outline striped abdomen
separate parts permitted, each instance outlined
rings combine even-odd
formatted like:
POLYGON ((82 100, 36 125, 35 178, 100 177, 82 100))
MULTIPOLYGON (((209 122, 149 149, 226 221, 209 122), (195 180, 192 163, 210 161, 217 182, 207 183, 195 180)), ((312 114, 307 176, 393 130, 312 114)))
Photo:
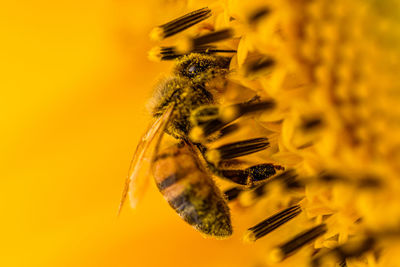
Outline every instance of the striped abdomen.
POLYGON ((162 150, 155 159, 153 168, 156 183, 160 191, 169 203, 184 220, 201 232, 210 235, 220 237, 228 236, 232 234, 232 230, 229 209, 221 193, 210 176, 204 169, 199 160, 196 153, 190 145, 186 144, 178 144, 162 150))

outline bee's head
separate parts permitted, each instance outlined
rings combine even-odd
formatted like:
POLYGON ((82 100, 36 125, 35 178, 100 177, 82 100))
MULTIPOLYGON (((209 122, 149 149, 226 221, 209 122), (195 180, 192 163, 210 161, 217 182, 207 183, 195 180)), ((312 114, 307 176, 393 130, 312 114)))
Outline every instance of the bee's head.
POLYGON ((175 69, 175 73, 179 76, 184 77, 196 82, 205 82, 219 76, 227 74, 229 69, 229 66, 231 58, 227 57, 195 53, 191 53, 180 58, 177 62, 175 69))

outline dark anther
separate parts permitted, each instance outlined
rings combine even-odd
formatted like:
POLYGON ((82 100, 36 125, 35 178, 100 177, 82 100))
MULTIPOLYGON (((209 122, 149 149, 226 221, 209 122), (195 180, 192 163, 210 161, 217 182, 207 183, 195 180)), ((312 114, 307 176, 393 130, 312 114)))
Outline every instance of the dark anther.
POLYGON ((246 70, 246 74, 254 73, 271 67, 275 64, 275 62, 272 58, 266 57, 268 58, 263 58, 256 61, 250 62, 247 66, 246 70))
POLYGON ((256 11, 251 14, 250 15, 248 18, 249 23, 252 24, 256 23, 261 19, 271 13, 270 9, 267 7, 263 7, 256 11))
POLYGON ((231 38, 233 35, 233 30, 231 29, 225 29, 223 30, 222 30, 206 34, 192 39, 192 44, 194 48, 208 44, 218 42, 227 39, 231 38))
POLYGON ((284 259, 305 245, 311 242, 323 234, 327 232, 327 228, 325 224, 321 224, 306 231, 299 234, 289 241, 279 246, 274 252, 276 258, 275 259, 276 261, 280 261, 284 259))
POLYGON ((235 200, 243 190, 241 188, 237 187, 234 187, 230 189, 225 191, 224 193, 226 196, 229 202, 230 201, 235 200))
POLYGON ((248 229, 246 236, 247 241, 255 241, 260 238, 266 235, 279 227, 292 219, 301 213, 301 209, 299 205, 295 205, 275 214, 254 226, 248 229))
POLYGON ((211 16, 211 10, 206 7, 201 9, 200 9, 187 14, 178 18, 174 20, 159 26, 154 30, 153 29, 152 35, 154 39, 163 39, 174 35, 200 22, 206 19, 211 16))
POLYGON ((322 125, 322 119, 318 118, 311 118, 313 119, 308 119, 303 121, 302 126, 303 130, 307 130, 306 131, 315 129, 320 126, 322 125))

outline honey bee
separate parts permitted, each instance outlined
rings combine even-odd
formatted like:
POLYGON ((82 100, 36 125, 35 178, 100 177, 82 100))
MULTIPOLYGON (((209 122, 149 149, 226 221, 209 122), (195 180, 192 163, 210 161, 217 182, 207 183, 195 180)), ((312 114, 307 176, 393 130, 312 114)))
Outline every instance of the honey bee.
MULTIPOLYGON (((217 139, 235 130, 234 121, 240 117, 250 113, 273 108, 273 101, 262 101, 257 97, 246 102, 221 107, 216 96, 227 84, 227 78, 231 57, 216 55, 220 53, 230 53, 234 51, 217 49, 207 45, 213 42, 232 37, 230 31, 225 30, 192 39, 190 52, 179 54, 174 47, 160 49, 160 57, 176 60, 172 76, 160 84, 154 95, 152 113, 154 120, 142 138, 133 157, 130 174, 127 179, 120 206, 120 210, 128 193, 133 207, 142 194, 152 170, 157 187, 173 209, 188 223, 205 235, 220 238, 229 237, 233 232, 227 198, 216 185, 212 177, 212 173, 244 187, 251 187, 274 175, 278 169, 283 171, 283 167, 268 163, 260 164, 243 169, 224 169, 221 163, 266 149, 269 145, 268 139, 264 137, 249 139, 224 145, 213 149, 208 149, 206 143, 217 139), (161 148, 164 133, 173 137, 177 142, 173 145, 161 148)), ((191 13, 158 27, 155 32, 161 39, 177 33, 209 17, 210 11, 207 7, 191 13)))

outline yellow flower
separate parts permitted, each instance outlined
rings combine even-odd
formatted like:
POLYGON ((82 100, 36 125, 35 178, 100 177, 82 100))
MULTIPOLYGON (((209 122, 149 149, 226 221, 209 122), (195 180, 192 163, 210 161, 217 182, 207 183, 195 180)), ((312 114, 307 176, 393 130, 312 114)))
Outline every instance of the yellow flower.
MULTIPOLYGON (((235 49, 236 53, 231 60, 229 80, 264 97, 276 101, 275 109, 256 116, 256 126, 250 130, 268 136, 271 142, 271 149, 260 157, 263 161, 267 160, 286 167, 285 173, 266 185, 263 192, 244 192, 233 202, 235 217, 240 217, 244 214, 250 218, 261 220, 295 204, 301 206, 301 216, 289 208, 282 218, 290 217, 284 225, 272 233, 258 233, 254 225, 245 236, 246 241, 257 241, 251 245, 260 255, 248 259, 249 266, 256 264, 263 266, 290 266, 294 264, 302 266, 383 266, 387 263, 400 267, 400 260, 394 260, 392 255, 399 252, 400 216, 400 181, 400 84, 397 73, 400 66, 400 5, 394 0, 369 1, 321 0, 308 1, 290 0, 275 1, 263 0, 242 1, 238 0, 200 1, 188 1, 188 10, 209 6, 213 13, 212 18, 187 32, 192 35, 229 28, 233 30, 232 39, 218 43, 222 49, 235 49)), ((231 88, 220 101, 225 104, 245 97, 245 89, 241 94, 231 88)), ((251 133, 243 127, 241 137, 251 133)), ((187 48, 179 51, 188 51, 190 47, 185 43, 187 48)))
MULTIPOLYGON (((389 232, 398 234, 400 229, 399 187, 400 147, 400 90, 397 72, 400 63, 399 4, 392 0, 378 1, 299 1, 292 0, 276 1, 248 1, 231 0, 214 2, 215 29, 230 27, 235 31, 235 39, 229 45, 238 49, 230 67, 234 72, 231 78, 264 96, 272 97, 277 103, 277 110, 261 115, 258 119, 267 131, 273 129, 278 135, 276 142, 279 148, 271 157, 287 168, 293 168, 304 181, 305 190, 301 204, 311 225, 326 223, 327 231, 315 241, 314 248, 317 255, 357 238, 370 235, 376 244, 353 258, 330 257, 331 261, 345 260, 349 266, 375 266, 387 260, 384 253, 379 256, 370 252, 388 249, 384 244, 389 232), (246 69, 250 63, 270 57, 276 62, 271 68, 249 73, 246 69), (320 177, 331 177, 327 181, 320 177)), ((271 187, 268 195, 263 197, 254 209, 254 214, 264 209, 277 210, 293 201, 294 195, 281 187, 271 187)), ((308 264, 312 257, 311 250, 296 259, 296 264, 308 264)), ((283 240, 290 239, 292 235, 282 232, 278 239, 283 240)), ((290 223, 290 227, 303 230, 308 228, 290 223)), ((246 201, 242 198, 243 203, 254 203, 246 201)), ((270 261, 265 266, 272 266, 270 261)))

